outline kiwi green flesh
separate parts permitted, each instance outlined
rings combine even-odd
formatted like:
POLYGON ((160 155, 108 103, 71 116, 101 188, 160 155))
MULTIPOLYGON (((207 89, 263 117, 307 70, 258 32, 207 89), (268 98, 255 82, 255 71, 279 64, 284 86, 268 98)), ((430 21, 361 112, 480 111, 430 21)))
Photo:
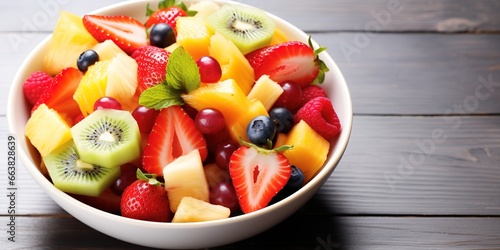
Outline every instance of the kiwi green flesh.
POLYGON ((130 112, 121 110, 107 109, 101 109, 93 112, 71 128, 71 133, 80 157, 85 162, 108 168, 114 168, 133 161, 140 156, 141 138, 140 132, 137 123, 130 112))
POLYGON ((271 41, 275 31, 276 24, 264 11, 251 7, 242 6, 224 5, 206 18, 207 26, 212 30, 221 34, 234 43, 243 54, 246 54, 252 51, 269 45, 271 41))
POLYGON ((121 168, 107 168, 87 163, 81 160, 76 149, 75 143, 71 140, 58 148, 48 155, 43 158, 43 160, 47 168, 50 177, 55 187, 66 193, 97 197, 113 183, 121 174, 121 168))

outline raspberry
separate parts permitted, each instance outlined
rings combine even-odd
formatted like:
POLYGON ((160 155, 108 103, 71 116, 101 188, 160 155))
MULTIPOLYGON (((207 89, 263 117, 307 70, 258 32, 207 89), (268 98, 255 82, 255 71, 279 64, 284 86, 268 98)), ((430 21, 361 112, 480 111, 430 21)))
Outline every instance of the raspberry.
POLYGON ((36 71, 29 76, 27 80, 23 84, 23 91, 25 96, 29 102, 33 105, 35 105, 43 92, 44 92, 51 86, 53 79, 51 76, 44 72, 40 71, 36 71))
POLYGON ((312 99, 316 97, 321 97, 319 96, 325 97, 327 96, 326 91, 321 87, 317 85, 308 85, 302 89, 302 101, 300 106, 302 107, 303 106, 312 99))
POLYGON ((335 136, 340 132, 341 126, 340 122, 331 102, 328 98, 324 97, 315 97, 308 102, 298 111, 294 117, 294 122, 297 123, 301 120, 303 120, 314 130, 323 137, 328 140, 333 138, 335 136))

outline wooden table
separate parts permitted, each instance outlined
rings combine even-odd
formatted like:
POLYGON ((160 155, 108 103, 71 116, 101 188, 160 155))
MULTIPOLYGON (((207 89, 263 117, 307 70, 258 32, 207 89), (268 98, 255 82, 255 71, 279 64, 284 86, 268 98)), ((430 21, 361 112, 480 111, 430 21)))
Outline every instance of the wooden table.
MULTIPOLYGON (((326 47, 343 72, 352 93, 354 112, 354 124, 351 140, 345 155, 329 180, 311 201, 290 218, 270 230, 247 240, 217 249, 278 249, 500 249, 500 14, 500 2, 493 0, 468 1, 464 0, 310 0, 306 2, 295 0, 280 1, 260 0, 246 0, 241 2, 251 3, 284 18, 312 35, 318 42, 326 47)), ((19 166, 15 244, 8 241, 8 224, 7 172, 0 170, 0 225, 2 249, 141 249, 97 232, 67 214, 41 191, 23 168, 19 166)), ((31 49, 50 32, 57 18, 56 10, 63 8, 79 15, 120 0, 83 1, 25 0, 21 1, 1 1, 0 6, 0 112, 0 148, 6 151, 8 129, 5 115, 7 94, 15 72, 31 49)), ((1 165, 6 165, 3 155, 1 165)))

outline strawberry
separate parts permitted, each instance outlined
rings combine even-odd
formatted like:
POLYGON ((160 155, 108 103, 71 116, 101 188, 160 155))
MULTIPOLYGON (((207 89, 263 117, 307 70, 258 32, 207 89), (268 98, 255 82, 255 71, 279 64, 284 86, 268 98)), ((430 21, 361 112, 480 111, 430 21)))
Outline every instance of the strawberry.
POLYGON ((230 158, 229 169, 230 174, 239 202, 241 208, 244 213, 249 213, 266 207, 272 199, 286 184, 291 175, 292 168, 287 158, 280 151, 291 148, 288 146, 283 146, 279 148, 271 150, 261 148, 249 143, 243 142, 244 145, 237 149, 230 158))
POLYGON ((64 69, 54 77, 53 82, 50 87, 41 95, 36 104, 32 107, 32 112, 37 109, 40 105, 44 103, 50 108, 54 109, 59 113, 68 115, 72 120, 82 113, 81 112, 78 103, 73 99, 73 95, 75 91, 78 86, 83 75, 78 69, 70 67, 64 69))
POLYGON ((161 222, 167 222, 171 220, 172 215, 170 211, 167 193, 163 185, 157 180, 155 175, 144 174, 138 170, 137 175, 138 179, 128 186, 123 192, 120 204, 121 215, 125 217, 142 220, 161 222))
POLYGON ((178 17, 185 16, 192 16, 196 12, 189 11, 183 3, 177 4, 175 0, 161 0, 158 4, 158 9, 156 10, 151 9, 149 4, 149 2, 147 6, 146 15, 149 17, 145 24, 144 24, 146 28, 149 28, 155 24, 160 23, 165 23, 172 27, 176 32, 176 21, 178 17))
POLYGON ((330 100, 326 97, 319 96, 312 99, 308 102, 302 107, 298 110, 294 117, 294 122, 297 123, 301 120, 303 120, 315 131, 326 139, 330 140, 340 132, 341 126, 339 119, 336 113, 330 100))
POLYGON ((163 175, 163 167, 164 167, 178 157, 186 154, 195 149, 199 150, 202 160, 205 160, 208 154, 206 141, 201 133, 197 129, 194 122, 184 110, 179 106, 171 106, 161 110, 156 119, 145 146, 142 159, 142 166, 145 171, 159 175, 163 175))
POLYGON ((100 42, 103 42, 110 39, 125 52, 130 55, 137 49, 140 47, 148 44, 146 30, 142 23, 132 17, 126 16, 85 15, 83 18, 83 24, 87 30, 94 38, 100 42))
POLYGON ((310 39, 310 45, 297 41, 290 41, 279 44, 269 46, 250 52, 245 56, 254 70, 255 75, 255 79, 259 79, 263 75, 268 75, 273 80, 279 83, 287 81, 296 82, 299 86, 304 87, 316 81, 321 83, 324 79, 324 73, 329 70, 324 63, 319 59, 318 54, 326 49, 323 47, 314 50, 310 39))
POLYGON ((166 66, 170 54, 171 53, 163 49, 153 46, 147 46, 139 48, 138 53, 135 53, 135 58, 137 62, 138 66, 137 72, 138 82, 138 86, 140 93, 141 93, 148 88, 156 85, 161 83, 165 80, 166 74, 166 66))
POLYGON ((25 96, 31 105, 35 105, 42 93, 49 89, 53 81, 52 77, 46 73, 42 71, 33 72, 23 84, 23 91, 25 96))

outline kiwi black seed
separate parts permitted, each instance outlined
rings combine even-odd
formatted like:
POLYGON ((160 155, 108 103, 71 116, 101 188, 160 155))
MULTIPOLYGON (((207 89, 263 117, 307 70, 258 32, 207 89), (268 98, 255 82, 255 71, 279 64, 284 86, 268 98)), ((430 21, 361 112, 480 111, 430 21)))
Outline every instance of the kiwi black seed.
POLYGON ((74 142, 72 140, 59 147, 48 155, 43 158, 43 161, 47 168, 50 177, 54 185, 55 186, 62 191, 69 193, 97 197, 117 179, 121 175, 121 170, 119 167, 115 168, 107 168, 87 163, 81 160, 76 149, 74 142))
POLYGON ((114 168, 133 161, 140 156, 141 141, 141 137, 138 125, 130 112, 122 110, 108 109, 101 109, 93 112, 71 128, 71 133, 80 157, 83 161, 105 167, 110 168, 114 168))
POLYGON ((256 8, 246 6, 224 5, 206 18, 208 27, 216 32, 221 34, 234 43, 243 54, 246 54, 252 51, 263 47, 269 45, 274 34, 276 25, 273 19, 265 12, 256 8))

